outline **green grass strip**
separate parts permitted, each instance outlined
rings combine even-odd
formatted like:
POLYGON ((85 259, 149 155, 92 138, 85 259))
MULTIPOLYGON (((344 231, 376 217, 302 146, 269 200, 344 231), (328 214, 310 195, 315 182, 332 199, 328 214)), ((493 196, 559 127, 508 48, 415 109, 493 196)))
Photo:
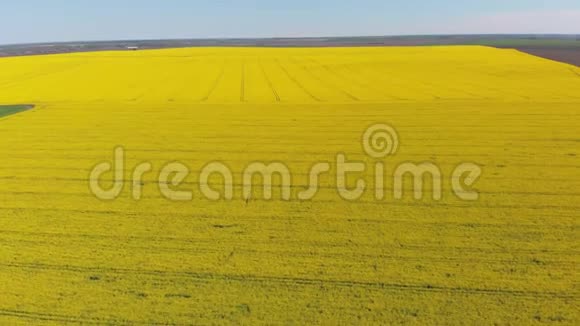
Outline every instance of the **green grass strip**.
POLYGON ((0 105, 0 118, 10 115, 22 112, 30 109, 34 107, 33 105, 0 105))

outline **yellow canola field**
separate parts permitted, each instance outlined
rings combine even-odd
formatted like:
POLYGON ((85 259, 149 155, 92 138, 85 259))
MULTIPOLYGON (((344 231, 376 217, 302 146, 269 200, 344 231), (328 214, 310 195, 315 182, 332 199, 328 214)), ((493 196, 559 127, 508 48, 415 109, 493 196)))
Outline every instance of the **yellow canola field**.
MULTIPOLYGON (((517 52, 483 47, 412 47, 404 48, 323 48, 317 49, 203 48, 124 52, 106 52, 6 58, 0 59, 0 104, 36 104, 34 109, 0 119, 0 324, 315 324, 578 324, 578 220, 580 209, 580 123, 580 77, 578 68, 517 52), (381 122, 395 127, 401 140, 397 154, 384 160, 388 177, 397 163, 434 161, 444 174, 443 200, 395 200, 392 194, 393 180, 385 178, 386 199, 374 200, 372 192, 353 202, 339 198, 332 173, 322 178, 320 193, 312 201, 300 201, 294 194, 308 185, 310 167, 317 162, 333 162, 338 152, 373 167, 377 160, 366 155, 360 141, 366 128, 381 122), (89 174, 96 164, 113 159, 113 150, 120 145, 126 152, 124 171, 127 181, 137 163, 150 162, 154 170, 144 176, 142 200, 131 199, 132 182, 127 182, 118 200, 100 201, 89 191, 89 174), (280 200, 281 189, 274 189, 274 200, 242 198, 241 172, 255 161, 286 163, 293 173, 292 200, 280 200), (221 161, 234 171, 234 200, 212 201, 201 196, 199 174, 207 162, 221 161), (186 163, 191 173, 180 188, 194 190, 193 200, 177 202, 162 197, 155 178, 167 162, 186 163), (449 178, 456 165, 463 162, 476 162, 484 172, 476 184, 480 200, 465 202, 453 195, 449 178)), ((358 175, 373 185, 372 174, 358 175)))

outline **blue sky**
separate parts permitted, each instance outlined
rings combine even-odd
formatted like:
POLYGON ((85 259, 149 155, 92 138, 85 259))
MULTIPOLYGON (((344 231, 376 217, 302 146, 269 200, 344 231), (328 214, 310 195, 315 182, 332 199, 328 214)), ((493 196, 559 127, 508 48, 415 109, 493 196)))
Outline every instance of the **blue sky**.
POLYGON ((130 39, 242 37, 284 37, 362 35, 437 34, 500 33, 571 33, 580 34, 580 0, 337 0, 301 0, 285 1, 263 0, 50 0, 0 0, 0 44, 58 41, 130 39))

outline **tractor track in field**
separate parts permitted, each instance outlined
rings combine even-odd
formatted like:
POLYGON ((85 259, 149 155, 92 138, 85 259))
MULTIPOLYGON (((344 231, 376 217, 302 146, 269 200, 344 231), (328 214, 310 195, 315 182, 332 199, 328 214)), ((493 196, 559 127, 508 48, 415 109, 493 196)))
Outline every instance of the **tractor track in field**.
POLYGON ((74 70, 88 64, 88 62, 83 62, 76 64, 71 64, 63 68, 54 71, 35 73, 28 74, 16 79, 6 83, 0 85, 0 90, 4 90, 15 86, 23 82, 29 81, 40 78, 58 74, 73 70, 74 70))
MULTIPOLYGON (((366 83, 361 82, 355 79, 355 76, 348 77, 341 73, 331 68, 329 65, 323 64, 311 58, 308 58, 309 61, 315 65, 320 66, 330 74, 334 75, 343 81, 347 81, 353 83, 359 87, 367 89, 372 89, 380 93, 380 90, 376 89, 373 85, 366 83)), ((390 98, 394 100, 406 100, 405 98, 395 97, 390 95, 386 95, 390 98)))
POLYGON ((309 75, 320 83, 327 86, 327 88, 336 92, 340 93, 344 95, 351 100, 355 102, 359 102, 360 100, 358 97, 346 91, 330 81, 314 74, 308 67, 303 64, 297 62, 295 58, 292 58, 291 61, 292 62, 297 66, 298 66, 309 75))
POLYGON ((124 320, 113 319, 84 317, 60 314, 33 312, 20 310, 4 309, 0 308, 0 316, 11 317, 36 321, 55 322, 68 324, 72 323, 84 325, 86 324, 95 325, 152 325, 158 326, 169 325, 176 325, 176 324, 151 321, 146 322, 122 319, 124 320))
MULTIPOLYGON (((394 244, 383 248, 387 250, 395 249, 411 253, 415 252, 424 253, 429 256, 420 259, 431 259, 443 261, 448 257, 433 257, 431 252, 435 252, 440 255, 444 252, 452 252, 456 256, 461 256, 463 252, 474 253, 499 254, 510 255, 514 254, 525 255, 566 255, 571 257, 580 254, 580 250, 572 249, 532 249, 487 247, 479 246, 445 246, 409 244, 394 244)), ((157 236, 121 235, 51 232, 40 232, 13 230, 5 230, 0 233, 7 237, 11 236, 22 237, 27 241, 26 237, 36 237, 48 239, 56 238, 58 239, 103 240, 155 242, 162 243, 169 242, 193 245, 202 244, 210 246, 212 250, 221 250, 212 246, 214 239, 193 239, 185 237, 157 236)), ((380 224, 407 225, 414 226, 420 223, 424 228, 431 227, 445 228, 449 227, 462 228, 481 228, 500 229, 505 228, 506 224, 497 224, 473 223, 469 225, 453 222, 449 223, 441 222, 426 222, 422 223, 406 220, 382 219, 366 219, 353 221, 341 220, 353 224, 380 224)), ((330 249, 348 248, 352 244, 345 240, 341 243, 331 244, 318 240, 305 241, 284 239, 279 241, 293 245, 289 252, 290 254, 297 247, 307 248, 311 246, 330 249)), ((239 215, 240 221, 261 221, 265 220, 283 222, 284 218, 288 218, 289 216, 270 218, 247 215, 239 215)), ((522 264, 527 262, 513 260, 486 258, 481 259, 465 258, 474 262, 493 262, 522 264)), ((415 257, 397 256, 382 254, 372 254, 360 253, 366 257, 386 257, 398 259, 415 259, 415 257)), ((509 225, 514 229, 523 229, 527 232, 537 229, 537 225, 520 223, 516 225, 509 225)), ((213 224, 214 229, 243 229, 244 223, 225 226, 221 224, 213 224)), ((221 216, 196 216, 205 224, 211 224, 221 216)), ((572 268, 575 261, 571 260, 560 261, 556 260, 547 260, 543 263, 555 264, 562 263, 569 264, 572 268)), ((252 243, 266 244, 272 244, 272 240, 252 240, 252 243)), ((360 247, 372 249, 375 244, 359 244, 360 247)), ((569 226, 560 227, 556 225, 551 227, 555 229, 566 230, 570 228, 569 226)), ((239 242, 236 238, 223 242, 233 244, 239 242)), ((261 250, 242 249, 251 252, 263 252, 261 250)), ((331 218, 325 218, 324 221, 329 222, 336 221, 331 218)), ((46 242, 37 240, 29 242, 40 243, 46 242)), ((454 260, 464 259, 457 257, 450 257, 454 260)), ((334 254, 330 251, 324 254, 334 254)), ((8 243, 7 238, 2 241, 8 243)), ((275 252, 265 249, 266 252, 275 252)), ((138 215, 149 217, 154 216, 138 215)), ((174 250, 181 250, 179 247, 174 250)))
POLYGON ((353 281, 346 280, 314 278, 268 276, 242 275, 184 271, 174 271, 101 267, 96 267, 65 265, 56 265, 36 263, 32 264, 20 264, 0 263, 2 267, 9 268, 56 271, 60 272, 95 273, 126 275, 158 276, 195 279, 206 282, 215 281, 266 284, 275 284, 289 286, 313 286, 318 287, 324 285, 349 288, 356 287, 383 290, 422 293, 428 293, 432 292, 477 295, 508 296, 534 300, 541 298, 550 298, 567 299, 576 301, 579 299, 578 295, 561 292, 545 291, 531 291, 508 289, 490 289, 471 287, 450 287, 426 284, 426 285, 396 283, 353 281))
POLYGON ((246 103, 246 63, 244 60, 241 65, 241 72, 240 91, 240 102, 244 103, 245 101, 246 103))
MULTIPOLYGON (((416 250, 426 255, 422 256, 419 255, 415 257, 383 254, 356 254, 357 257, 388 263, 399 263, 406 262, 420 264, 472 264, 481 266, 495 264, 499 267, 503 266, 520 267, 540 266, 544 268, 549 267, 568 272, 574 272, 576 263, 572 257, 566 260, 526 259, 528 260, 502 259, 485 259, 458 257, 432 257, 432 251, 428 255, 421 251, 424 247, 405 251, 413 254, 416 250)), ((139 250, 153 254, 176 254, 186 255, 193 251, 197 254, 206 254, 219 255, 229 248, 234 248, 237 254, 261 255, 274 257, 283 255, 288 258, 305 258, 314 256, 308 249, 300 251, 300 247, 284 250, 262 250, 239 248, 239 244, 235 241, 229 242, 222 241, 221 245, 227 247, 215 248, 211 241, 204 242, 199 240, 186 242, 182 241, 174 246, 158 245, 160 240, 156 238, 147 239, 147 244, 138 245, 123 243, 123 249, 139 250), (203 248, 200 244, 205 244, 209 248, 203 248), (187 243, 192 247, 183 247, 187 243)), ((12 239, 6 240, 0 239, 0 244, 11 245, 19 244, 23 247, 33 245, 47 247, 59 247, 54 242, 23 239, 12 239)), ((334 259, 338 261, 351 259, 354 255, 350 252, 324 252, 314 255, 319 259, 325 259, 330 262, 334 259)), ((101 240, 112 239, 120 241, 130 241, 135 239, 121 237, 109 238, 92 235, 80 235, 64 238, 81 240, 96 239, 101 240)), ((476 251, 471 248, 465 252, 481 254, 513 254, 518 251, 476 251)), ((120 246, 111 244, 105 245, 100 244, 98 248, 114 251, 118 250, 120 246)), ((348 248, 346 244, 342 246, 331 246, 332 251, 348 248)), ((439 248, 433 251, 439 254, 446 252, 446 248, 439 248)), ((262 244, 267 247, 272 242, 259 242, 253 241, 253 244, 262 244)), ((358 246, 362 249, 367 248, 371 251, 375 246, 358 246)), ((542 252, 532 250, 528 255, 535 255, 542 252)), ((564 254, 573 255, 578 253, 561 252, 557 254, 564 254)), ((74 245, 83 245, 82 240, 74 245)), ((307 244, 320 246, 320 244, 307 244)), ((458 255, 454 250, 454 255, 458 255)))
POLYGON ((275 96, 276 102, 281 102, 281 99, 278 92, 275 87, 270 77, 267 73, 263 64, 261 60, 259 60, 258 63, 261 69, 263 75, 266 80, 269 87, 274 96, 275 96))
POLYGON ((316 102, 322 102, 322 100, 316 96, 311 92, 294 77, 289 72, 279 60, 276 60, 277 64, 289 79, 304 92, 313 100, 316 102))
POLYGON ((211 96, 215 91, 217 89, 225 74, 225 62, 223 62, 217 77, 213 81, 205 95, 200 100, 200 102, 207 102, 211 96))
MULTIPOLYGON (((580 210, 580 206, 572 205, 524 204, 525 205, 515 205, 488 203, 482 203, 478 205, 472 205, 448 204, 440 203, 436 204, 426 203, 407 203, 387 201, 387 200, 380 202, 373 200, 359 200, 351 206, 364 206, 391 207, 420 208, 448 208, 471 209, 480 209, 490 211, 501 209, 529 209, 538 211, 541 210, 580 210)), ((59 193, 53 192, 48 193, 29 192, 20 193, 14 192, 6 192, 3 194, 11 194, 15 196, 26 196, 42 194, 49 195, 53 194, 61 196, 65 195, 78 198, 94 198, 93 194, 69 193, 59 193)), ((51 208, 38 208, 30 207, 31 210, 63 211, 74 212, 91 212, 91 210, 72 210, 64 209, 60 210, 51 208)), ((316 199, 315 202, 319 204, 329 204, 336 203, 337 199, 316 199)), ((122 215, 128 213, 121 211, 101 211, 110 214, 122 215)), ((287 203, 304 203, 304 201, 299 199, 291 199, 284 202, 287 203)), ((200 183, 192 182, 183 182, 184 185, 197 185, 200 183)), ((25 209, 22 207, 13 207, 9 209, 25 209)), ((268 202, 268 200, 260 200, 263 202, 268 202)), ((254 199, 253 202, 261 202, 254 199)), ((336 189, 335 186, 329 189, 336 189)), ((242 202, 242 198, 238 201, 242 202)), ((302 190, 304 187, 300 187, 302 190)))

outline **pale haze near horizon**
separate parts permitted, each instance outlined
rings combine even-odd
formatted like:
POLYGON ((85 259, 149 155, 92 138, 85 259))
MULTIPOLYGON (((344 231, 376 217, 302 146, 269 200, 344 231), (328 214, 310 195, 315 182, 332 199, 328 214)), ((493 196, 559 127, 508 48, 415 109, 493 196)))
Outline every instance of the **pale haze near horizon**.
POLYGON ((474 0, 470 1, 442 0, 429 2, 416 0, 398 1, 370 0, 349 1, 343 0, 296 0, 291 2, 256 0, 237 1, 233 0, 175 0, 171 1, 137 0, 114 1, 110 0, 93 1, 89 0, 2 0, 0 4, 0 44, 75 41, 144 39, 300 37, 388 35, 445 34, 580 34, 580 1, 560 0, 547 1, 529 0, 474 0))

